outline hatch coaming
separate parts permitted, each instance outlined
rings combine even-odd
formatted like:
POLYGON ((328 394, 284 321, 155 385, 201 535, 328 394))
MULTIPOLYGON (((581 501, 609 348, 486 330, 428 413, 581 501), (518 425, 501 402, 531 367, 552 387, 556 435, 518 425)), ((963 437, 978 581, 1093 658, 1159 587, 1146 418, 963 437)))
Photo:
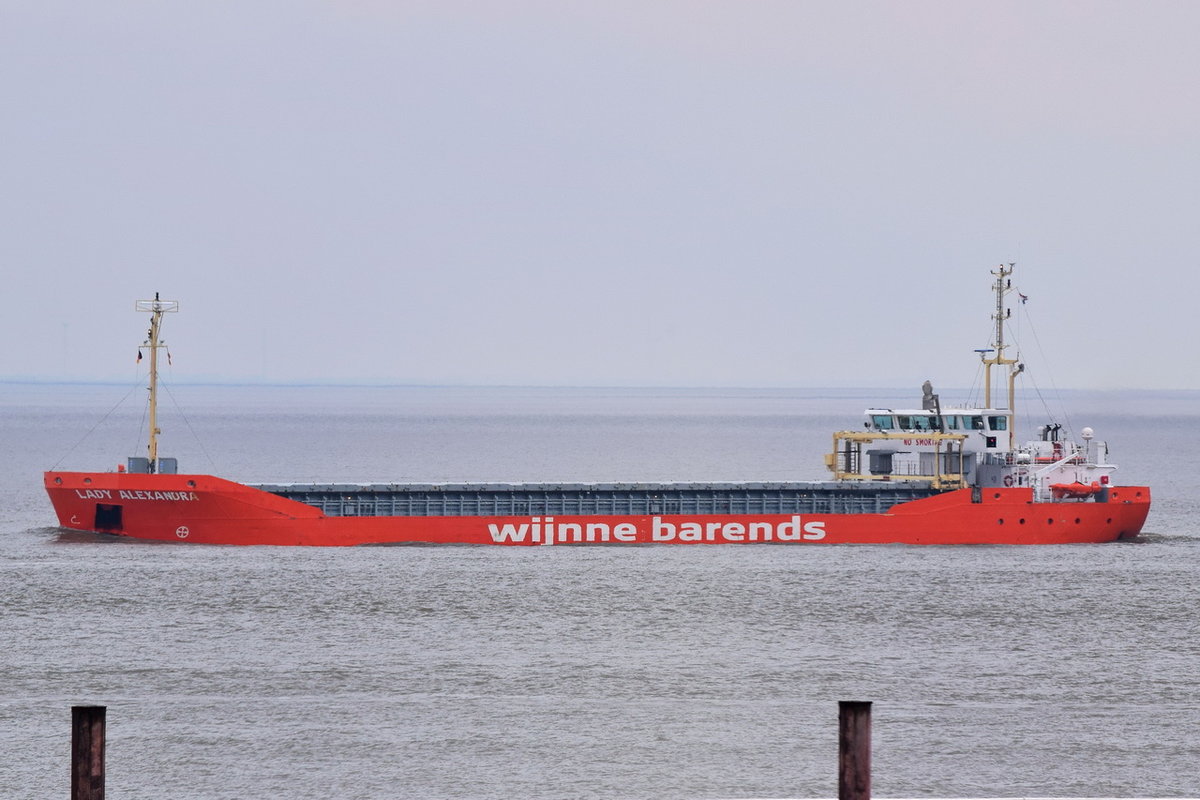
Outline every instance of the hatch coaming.
POLYGON ((259 484, 253 488, 316 508, 327 516, 348 517, 459 517, 647 515, 780 514, 884 514, 895 506, 938 493, 926 482, 897 482, 887 485, 824 481, 816 482, 717 483, 527 484, 486 483, 470 484, 259 484))

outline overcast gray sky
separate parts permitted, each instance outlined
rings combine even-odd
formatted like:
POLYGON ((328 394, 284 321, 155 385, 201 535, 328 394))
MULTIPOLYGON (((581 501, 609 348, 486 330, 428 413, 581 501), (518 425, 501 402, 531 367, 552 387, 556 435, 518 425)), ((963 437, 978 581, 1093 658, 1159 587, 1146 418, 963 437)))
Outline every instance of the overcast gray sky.
POLYGON ((183 308, 166 321, 175 380, 621 385, 868 386, 968 385, 988 337, 990 267, 1016 260, 1016 282, 1030 298, 1021 338, 1060 388, 1200 388, 1200 360, 1193 355, 1200 252, 1200 3, 1184 2, 454 2, 0 2, 0 176, 3 208, 0 378, 128 379, 146 321, 133 304, 157 291, 183 308))

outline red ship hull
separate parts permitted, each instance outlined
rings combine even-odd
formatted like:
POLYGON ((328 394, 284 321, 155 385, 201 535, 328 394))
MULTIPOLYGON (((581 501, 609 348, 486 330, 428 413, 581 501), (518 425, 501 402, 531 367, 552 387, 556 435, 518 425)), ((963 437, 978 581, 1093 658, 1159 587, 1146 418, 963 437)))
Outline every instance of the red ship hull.
POLYGON ((975 503, 970 489, 956 490, 894 506, 886 513, 775 515, 728 514, 712 515, 601 515, 545 517, 421 516, 356 517, 328 516, 315 507, 214 476, 117 473, 46 472, 45 486, 62 527, 149 540, 236 545, 338 546, 382 544, 542 545, 549 544, 728 544, 761 543, 828 544, 1045 544, 1096 543, 1134 537, 1141 531, 1150 507, 1149 487, 1112 487, 1107 502, 1032 502, 1029 488, 987 488, 975 503))

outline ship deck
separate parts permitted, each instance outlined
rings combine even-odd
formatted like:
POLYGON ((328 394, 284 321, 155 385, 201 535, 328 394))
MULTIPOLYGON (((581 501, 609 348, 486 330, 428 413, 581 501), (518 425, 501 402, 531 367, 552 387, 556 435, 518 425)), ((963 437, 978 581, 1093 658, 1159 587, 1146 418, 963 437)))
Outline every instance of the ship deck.
POLYGON ((315 507, 327 516, 350 517, 419 517, 470 516, 493 517, 536 516, 761 514, 865 514, 886 512, 893 506, 939 493, 926 482, 820 482, 638 483, 460 483, 388 484, 254 484, 254 488, 315 507))

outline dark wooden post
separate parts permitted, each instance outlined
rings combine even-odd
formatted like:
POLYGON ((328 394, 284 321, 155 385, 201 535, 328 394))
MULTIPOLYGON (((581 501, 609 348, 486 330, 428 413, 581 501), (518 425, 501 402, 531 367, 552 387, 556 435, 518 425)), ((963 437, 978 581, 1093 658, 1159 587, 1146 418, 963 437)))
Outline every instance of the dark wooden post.
POLYGON ((870 763, 871 749, 871 702, 840 701, 839 709, 839 800, 869 800, 871 771, 870 763))
POLYGON ((71 800, 104 800, 105 786, 105 740, 106 706, 72 706, 72 757, 71 800))

